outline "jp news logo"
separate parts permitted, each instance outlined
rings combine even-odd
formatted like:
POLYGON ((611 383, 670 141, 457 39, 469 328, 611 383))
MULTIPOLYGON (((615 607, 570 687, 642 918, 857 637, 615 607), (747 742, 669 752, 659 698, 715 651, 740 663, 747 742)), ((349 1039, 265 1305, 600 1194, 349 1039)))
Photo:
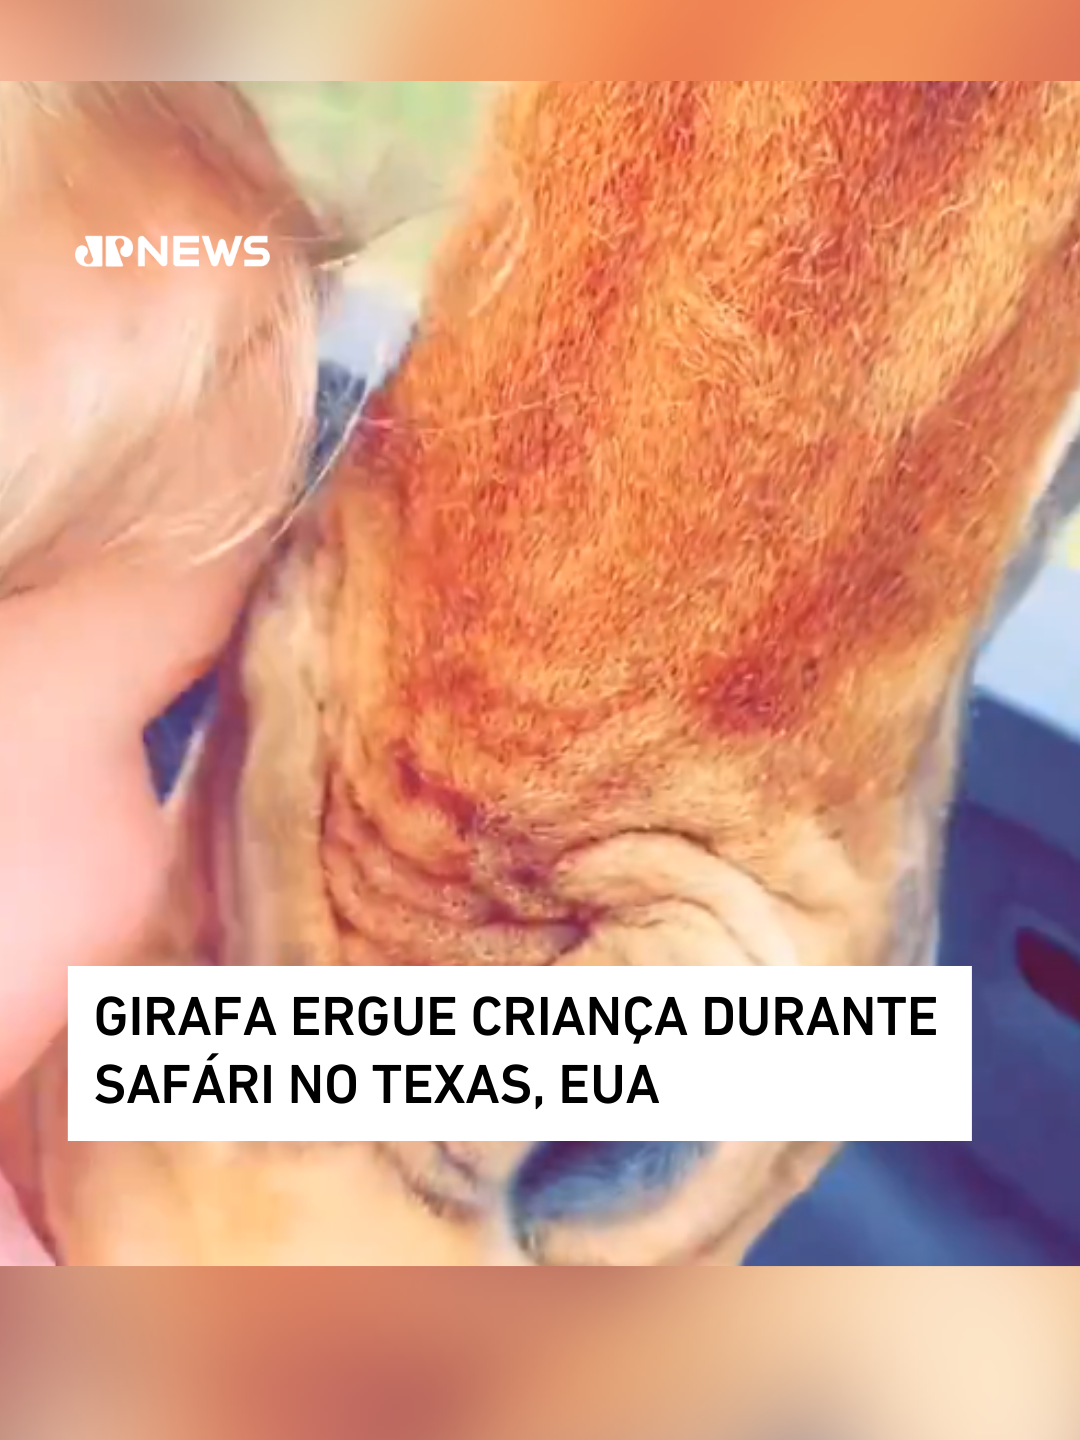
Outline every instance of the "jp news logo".
POLYGON ((270 261, 267 236, 235 237, 231 243, 224 240, 213 242, 206 236, 162 236, 157 244, 141 236, 136 243, 128 237, 119 235, 86 236, 86 243, 76 248, 77 264, 86 268, 120 268, 135 256, 138 266, 146 266, 149 257, 160 266, 190 268, 202 266, 205 257, 212 266, 233 267, 242 251, 245 257, 242 264, 246 267, 265 267, 270 261))

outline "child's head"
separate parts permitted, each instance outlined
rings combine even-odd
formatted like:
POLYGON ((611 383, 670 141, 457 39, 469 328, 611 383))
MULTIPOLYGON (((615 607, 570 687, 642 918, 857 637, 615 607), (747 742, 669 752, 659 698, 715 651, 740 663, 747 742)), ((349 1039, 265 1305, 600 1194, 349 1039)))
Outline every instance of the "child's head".
POLYGON ((209 83, 6 83, 0 84, 0 222, 5 257, 0 293, 0 589, 5 589, 58 544, 65 553, 127 544, 168 548, 184 560, 203 556, 257 531, 280 513, 290 490, 312 406, 315 291, 311 259, 320 242, 317 224, 290 185, 259 125, 230 87, 209 83), (80 266, 75 253, 90 235, 144 237, 160 252, 162 237, 191 236, 198 240, 199 266, 161 266, 152 254, 129 256, 122 268, 80 266), (213 264, 200 237, 232 250, 236 236, 269 235, 270 264, 254 268, 241 245, 232 263, 213 264))
POLYGON ((121 961, 156 898, 165 859, 165 837, 142 759, 141 731, 212 659, 227 637, 259 553, 295 493, 314 398, 319 226, 280 167, 261 127, 228 85, 209 83, 2 82, 0 91, 0 699, 0 1017, 14 1016, 12 1032, 0 1028, 0 1088, 16 1075, 61 1016, 67 964, 121 961), (137 252, 121 267, 80 267, 75 252, 91 235, 138 237, 200 236, 198 268, 138 264, 137 252), (231 247, 236 237, 268 236, 269 265, 245 268, 243 243, 233 265, 211 266, 201 237, 231 247))

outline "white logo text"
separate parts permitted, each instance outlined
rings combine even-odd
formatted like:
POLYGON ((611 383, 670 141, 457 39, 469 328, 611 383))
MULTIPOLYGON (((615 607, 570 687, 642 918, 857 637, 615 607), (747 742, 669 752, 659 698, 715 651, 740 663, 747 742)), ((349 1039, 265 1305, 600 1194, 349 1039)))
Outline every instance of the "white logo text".
POLYGON ((267 236, 235 237, 231 244, 222 239, 214 243, 208 236, 161 236, 159 242, 153 242, 145 237, 139 237, 137 244, 128 237, 119 235, 86 236, 86 244, 77 247, 76 258, 78 265, 88 268, 119 268, 137 252, 137 265, 145 266, 149 255, 159 266, 198 267, 202 264, 204 248, 211 265, 216 267, 223 263, 228 267, 233 266, 243 246, 244 267, 265 267, 270 261, 267 236))

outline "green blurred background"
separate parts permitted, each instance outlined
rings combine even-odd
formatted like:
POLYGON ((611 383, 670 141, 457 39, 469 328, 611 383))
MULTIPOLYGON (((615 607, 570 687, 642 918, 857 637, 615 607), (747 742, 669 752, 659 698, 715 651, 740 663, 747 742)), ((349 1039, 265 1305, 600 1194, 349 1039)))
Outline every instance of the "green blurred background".
MULTIPOLYGON (((246 89, 265 117, 287 156, 315 193, 362 221, 366 197, 371 199, 377 217, 380 208, 395 209, 395 197, 385 191, 386 184, 402 188, 400 209, 410 210, 410 197, 443 184, 449 198, 460 175, 465 172, 492 87, 500 82, 433 81, 337 82, 245 82, 246 89), (381 167, 382 179, 371 181, 381 167)), ((423 204, 424 218, 398 226, 359 261, 353 272, 357 279, 380 275, 419 290, 425 265, 446 221, 447 209, 423 204)), ((1064 539, 1064 555, 1071 564, 1080 569, 1080 517, 1064 539)))
POLYGON ((467 170, 473 144, 493 82, 438 81, 282 82, 244 82, 244 88, 259 108, 286 155, 316 196, 338 206, 363 229, 365 208, 370 207, 378 227, 389 210, 392 218, 420 211, 422 218, 398 225, 361 258, 353 273, 388 272, 414 289, 419 286, 425 264, 446 220, 455 185, 467 170))

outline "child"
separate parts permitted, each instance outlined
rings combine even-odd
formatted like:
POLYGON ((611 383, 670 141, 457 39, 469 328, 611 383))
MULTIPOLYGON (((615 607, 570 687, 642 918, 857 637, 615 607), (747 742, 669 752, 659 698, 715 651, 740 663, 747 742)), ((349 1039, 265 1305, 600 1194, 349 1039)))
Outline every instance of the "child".
MULTIPOLYGON (((17 1082, 63 1025, 67 966, 121 962, 130 954, 159 898, 170 850, 167 820, 154 795, 143 749, 143 729, 207 669, 229 635, 256 566, 295 495, 314 402, 316 329, 325 234, 283 170, 257 120, 228 83, 0 82, 0 221, 5 259, 0 276, 0 773, 0 1096, 17 1082), (146 237, 158 251, 164 235, 206 237, 199 266, 177 268, 134 253, 121 267, 83 268, 75 258, 88 236, 146 237), (245 267, 243 245, 233 264, 211 264, 207 250, 237 237, 264 236, 270 263, 245 267)), ((10 1209, 0 1193, 0 1259, 27 1254, 3 1218, 10 1209)))

